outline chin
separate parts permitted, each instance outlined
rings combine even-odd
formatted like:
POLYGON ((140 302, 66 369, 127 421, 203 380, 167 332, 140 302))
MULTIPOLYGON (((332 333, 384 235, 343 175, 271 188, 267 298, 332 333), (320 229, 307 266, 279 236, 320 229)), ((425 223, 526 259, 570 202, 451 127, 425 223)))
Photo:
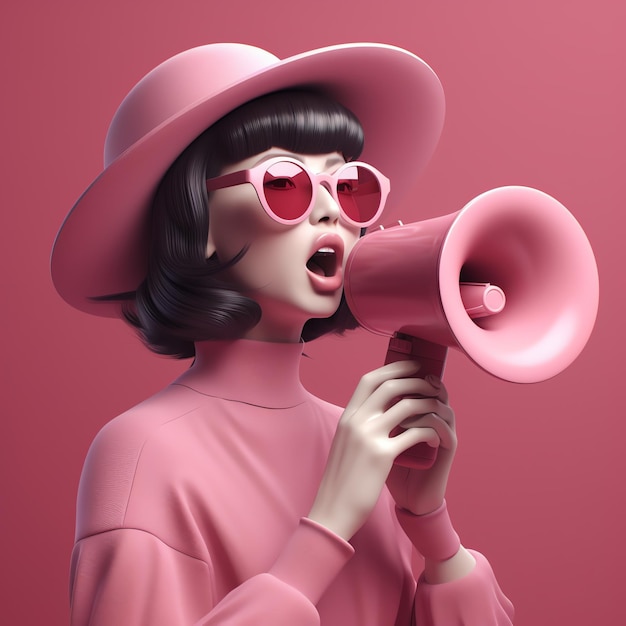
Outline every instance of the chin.
POLYGON ((337 311, 340 305, 342 292, 332 295, 318 296, 321 301, 318 306, 317 304, 308 308, 308 319, 325 319, 333 316, 337 311))

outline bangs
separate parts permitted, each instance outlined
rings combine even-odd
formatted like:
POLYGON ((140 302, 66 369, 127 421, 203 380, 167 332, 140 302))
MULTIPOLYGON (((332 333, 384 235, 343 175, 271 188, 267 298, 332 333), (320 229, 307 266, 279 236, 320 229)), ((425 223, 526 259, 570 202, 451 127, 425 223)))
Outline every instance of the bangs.
POLYGON ((234 163, 275 147, 306 154, 341 153, 347 161, 357 159, 363 149, 363 131, 360 123, 354 114, 338 103, 319 93, 303 91, 282 91, 261 97, 245 104, 217 122, 212 128, 216 148, 225 163, 234 163))

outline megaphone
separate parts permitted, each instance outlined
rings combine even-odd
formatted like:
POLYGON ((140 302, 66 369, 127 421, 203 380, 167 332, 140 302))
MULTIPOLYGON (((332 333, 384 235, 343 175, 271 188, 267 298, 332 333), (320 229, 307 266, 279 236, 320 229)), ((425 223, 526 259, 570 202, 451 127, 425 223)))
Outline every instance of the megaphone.
MULTIPOLYGON (((345 293, 349 307, 361 326, 375 333, 391 336, 386 362, 415 357, 422 363, 421 374, 432 373, 442 377, 448 347, 459 349, 484 370, 501 379, 519 383, 539 382, 555 376, 574 361, 588 341, 596 318, 599 295, 598 272, 592 248, 581 226, 564 206, 551 196, 532 188, 515 186, 492 189, 470 201, 462 210, 449 215, 368 233, 356 243, 346 264, 345 293)), ((398 458, 398 464, 423 467, 434 460, 423 444, 398 458)))

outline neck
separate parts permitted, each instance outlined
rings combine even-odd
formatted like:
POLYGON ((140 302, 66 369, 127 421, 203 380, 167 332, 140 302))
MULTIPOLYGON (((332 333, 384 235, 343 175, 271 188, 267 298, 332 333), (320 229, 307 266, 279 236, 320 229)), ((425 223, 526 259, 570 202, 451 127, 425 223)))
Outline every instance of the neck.
POLYGON ((273 408, 292 406, 301 402, 306 393, 299 379, 299 367, 304 343, 279 343, 242 339, 233 341, 217 341, 197 342, 196 347, 196 358, 192 367, 174 383, 187 386, 203 394, 273 408))

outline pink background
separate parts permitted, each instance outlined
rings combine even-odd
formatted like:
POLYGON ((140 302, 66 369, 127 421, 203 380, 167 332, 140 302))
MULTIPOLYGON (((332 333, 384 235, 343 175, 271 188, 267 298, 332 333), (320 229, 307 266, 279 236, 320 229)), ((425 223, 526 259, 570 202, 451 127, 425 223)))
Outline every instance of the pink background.
MULTIPOLYGON (((520 386, 501 382, 478 370, 457 352, 450 358, 447 379, 458 417, 461 446, 449 490, 450 509, 464 542, 487 553, 505 590, 516 604, 520 626, 624 624, 624 488, 626 423, 619 393, 624 372, 624 191, 626 5, 619 0, 554 0, 443 2, 417 0, 297 1, 113 0, 98 3, 70 0, 5 3, 0 17, 2 208, 2 374, 0 556, 0 610, 4 624, 66 624, 68 560, 72 545, 75 493, 84 455, 94 434, 109 419, 163 386, 184 366, 150 355, 122 323, 88 317, 72 310, 55 295, 48 274, 49 251, 58 226, 75 199, 100 170, 103 139, 114 109, 134 82, 157 63, 182 49, 213 41, 241 41, 266 47, 282 57, 327 44, 368 40, 396 44, 423 56, 438 72, 448 96, 447 122, 438 151, 409 198, 425 217, 455 211, 480 192, 506 183, 535 186, 559 198, 582 223, 596 251, 601 277, 601 306, 595 333, 580 359, 562 375, 540 385, 520 386)), ((385 342, 362 332, 348 338, 311 345, 303 373, 310 388, 333 401, 345 402, 361 373, 380 364, 385 342)))

